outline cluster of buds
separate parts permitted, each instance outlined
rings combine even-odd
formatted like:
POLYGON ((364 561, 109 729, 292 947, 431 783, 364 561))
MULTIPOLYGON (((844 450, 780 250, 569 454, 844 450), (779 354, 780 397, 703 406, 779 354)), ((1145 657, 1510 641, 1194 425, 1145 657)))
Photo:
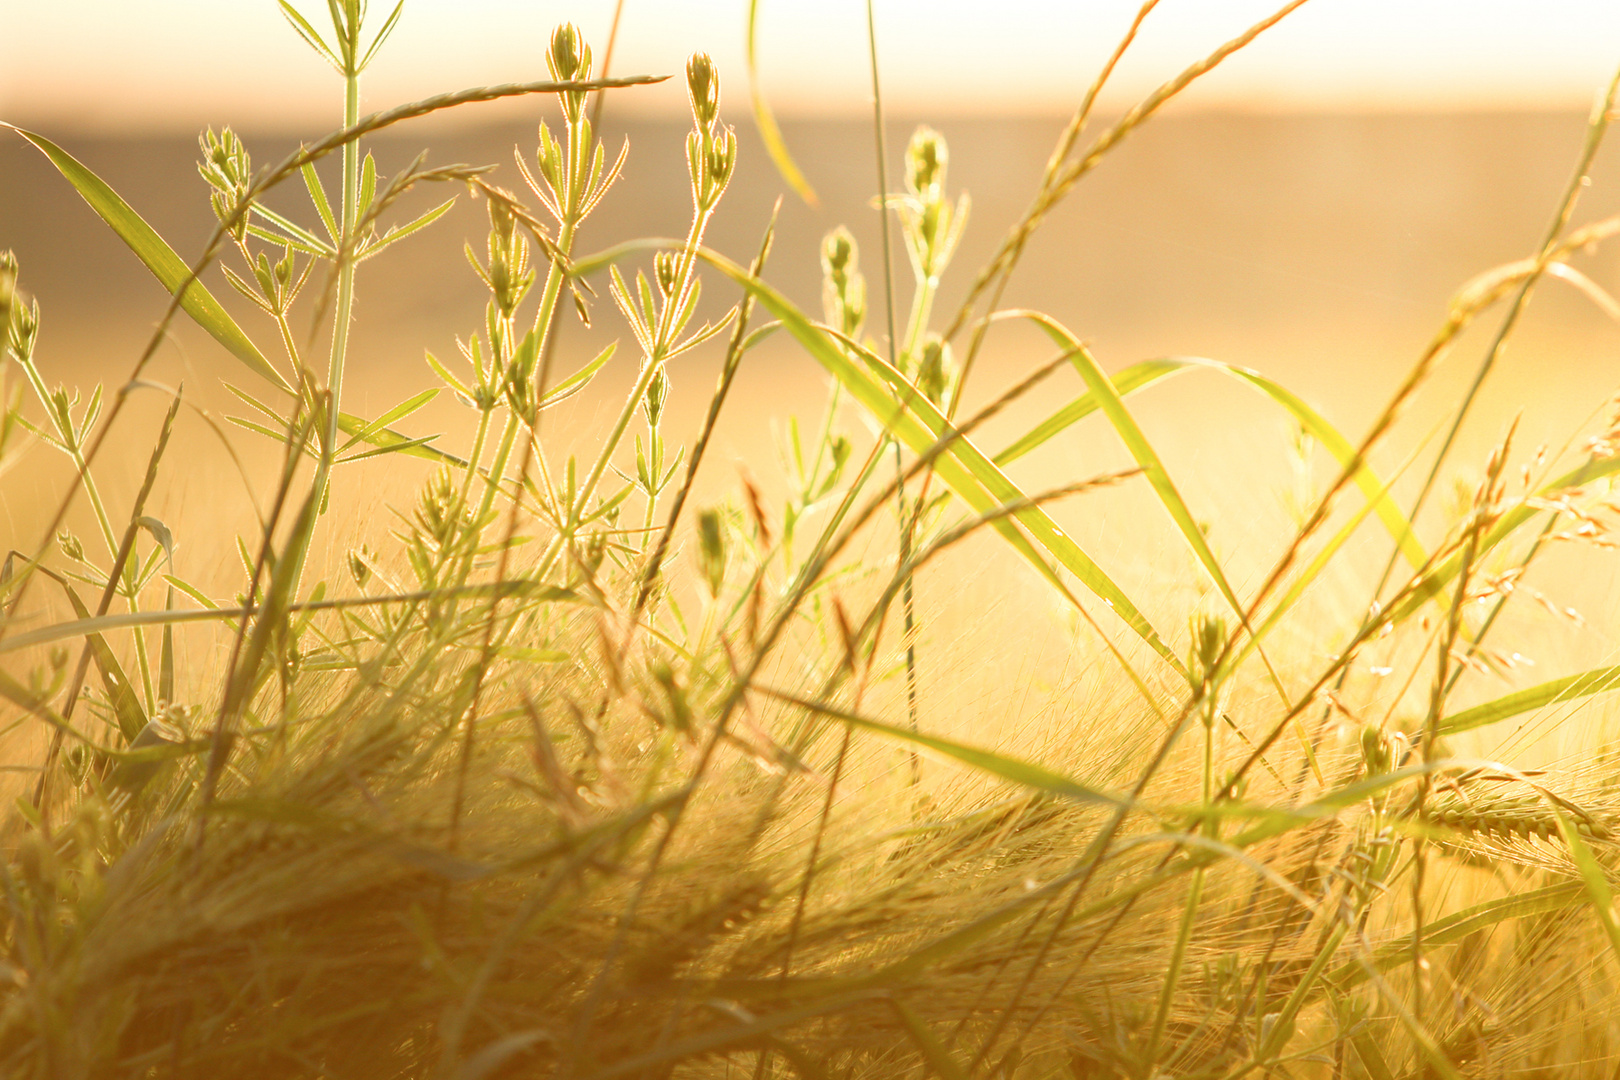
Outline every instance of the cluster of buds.
MULTIPOLYGON (((1216 664, 1226 643, 1228 631, 1225 621, 1220 616, 1198 615, 1192 621, 1190 650, 1188 668, 1189 679, 1196 686, 1215 682, 1218 675, 1216 664)), ((1205 710, 1205 724, 1212 722, 1215 710, 1211 708, 1205 710)))
POLYGON ((908 252, 918 278, 936 283, 952 256, 965 226, 969 205, 965 192, 953 208, 944 193, 949 151, 943 137, 931 128, 922 125, 914 134, 906 151, 906 195, 895 202, 902 221, 908 252))
MULTIPOLYGON (((554 80, 559 82, 584 81, 591 77, 592 55, 589 45, 584 42, 578 27, 571 23, 565 23, 555 28, 546 59, 549 72, 554 80)), ((577 124, 584 115, 587 92, 583 90, 568 90, 561 94, 562 107, 570 124, 577 124)))
POLYGON ((518 223, 510 205, 505 200, 492 197, 489 201, 490 230, 488 238, 488 267, 480 265, 469 249, 468 256, 475 270, 492 293, 492 301, 503 318, 510 319, 535 279, 535 273, 530 267, 528 239, 518 227, 518 223))
POLYGON ((737 160, 737 145, 734 130, 719 122, 718 113, 720 90, 718 73, 707 53, 695 53, 687 64, 688 87, 695 128, 688 136, 686 149, 695 206, 701 211, 707 211, 717 203, 729 182, 737 160))
POLYGON ((839 226, 824 237, 821 247, 821 262, 823 273, 823 300, 826 319, 831 326, 853 339, 857 336, 866 316, 866 282, 858 267, 858 250, 854 238, 845 226, 839 226))
POLYGON ((31 359, 39 322, 38 302, 26 302, 17 287, 19 265, 13 251, 0 252, 0 350, 8 347, 21 362, 28 363, 31 359))
MULTIPOLYGON (((251 180, 251 158, 245 146, 228 126, 217 137, 210 127, 198 140, 203 155, 197 169, 210 187, 210 203, 218 219, 223 222, 232 216, 246 195, 251 180)), ((243 215, 231 228, 231 234, 238 243, 244 242, 248 225, 247 216, 243 215)))

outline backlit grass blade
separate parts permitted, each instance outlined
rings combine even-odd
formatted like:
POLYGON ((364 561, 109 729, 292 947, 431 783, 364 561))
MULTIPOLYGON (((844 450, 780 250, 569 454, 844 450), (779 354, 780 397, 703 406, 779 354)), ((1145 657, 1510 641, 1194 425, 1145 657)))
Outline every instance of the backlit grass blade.
MULTIPOLYGON (((1401 509, 1389 494, 1386 486, 1365 462, 1356 464, 1356 448, 1337 428, 1296 395, 1277 382, 1253 370, 1199 357, 1171 357, 1144 361, 1122 371, 1111 381, 1117 395, 1123 397, 1171 375, 1196 368, 1214 370, 1244 383, 1268 397, 1290 414, 1344 468, 1357 464, 1354 480, 1369 500, 1407 562, 1416 569, 1424 565, 1427 555, 1401 509)), ((1053 414, 998 455, 995 462, 1002 465, 1021 457, 1099 408, 1095 395, 1088 391, 1053 414)))
MULTIPOLYGON (((190 269, 164 240, 105 182, 54 143, 38 134, 12 127, 41 151, 172 295, 188 277, 190 269)), ((290 386, 201 283, 194 280, 181 300, 181 309, 235 357, 272 384, 290 392, 290 386)))
POLYGON ((760 88, 756 47, 759 0, 750 0, 746 28, 746 61, 749 79, 750 100, 756 125, 769 156, 786 183, 811 207, 819 206, 817 195, 790 155, 771 109, 760 88))
MULTIPOLYGON (((883 360, 863 351, 864 366, 856 364, 847 354, 848 343, 840 342, 769 285, 723 256, 702 248, 701 257, 756 297, 822 366, 896 438, 915 453, 926 453, 953 429, 941 411, 883 360)), ((1037 505, 1011 516, 1028 531, 1028 539, 1007 519, 998 520, 993 526, 1060 591, 1068 592, 1030 540, 1050 553, 1058 565, 1072 573, 1179 673, 1184 666, 1133 602, 1071 538, 1037 505)), ((956 437, 936 460, 935 471, 972 510, 985 515, 1005 504, 1027 501, 1027 496, 967 437, 956 437)), ((645 241, 621 246, 586 263, 590 267, 642 246, 669 247, 673 241, 645 241)))
POLYGON ((944 1045, 919 1016, 897 999, 891 999, 890 1004, 900 1019, 909 1037, 924 1059, 928 1072, 944 1080, 968 1080, 968 1070, 951 1055, 944 1045))
POLYGON ((1470 730, 1539 709, 1553 704, 1620 689, 1620 666, 1610 666, 1548 681, 1495 699, 1451 715, 1440 721, 1440 732, 1447 734, 1470 730))
MULTIPOLYGON (((1004 466, 1026 455, 1098 409, 1096 397, 1088 392, 1061 408, 995 456, 993 460, 999 466, 1004 466)), ((1152 359, 1135 364, 1123 370, 1111 379, 1116 394, 1122 398, 1154 384, 1162 378, 1188 370, 1187 363, 1177 359, 1152 359)))
POLYGON ((768 689, 770 696, 838 721, 926 748, 978 770, 1030 789, 1081 802, 1119 805, 1120 800, 1089 787, 1059 773, 1029 762, 899 726, 892 725, 802 697, 768 689))
POLYGON ((1244 606, 1231 587, 1206 538, 1152 445, 1125 405, 1117 390, 1085 345, 1054 319, 1038 312, 1024 312, 1025 316, 1043 329, 1059 347, 1069 352, 1073 363, 1093 398, 1145 475, 1186 542, 1238 617, 1245 619, 1244 606))
MULTIPOLYGON (((113 710, 115 720, 126 742, 132 740, 145 727, 148 718, 136 692, 116 656, 101 633, 89 633, 86 638, 92 657, 113 710)), ((92 621, 90 611, 75 591, 64 582, 63 588, 80 622, 92 621)))
MULTIPOLYGON (((1510 920, 1565 910, 1581 901, 1586 892, 1583 883, 1571 881, 1509 895, 1478 904, 1429 923, 1423 927, 1422 940, 1426 945, 1437 946, 1456 943, 1476 932, 1510 920)), ((1380 971, 1411 962, 1412 940, 1409 934, 1379 946, 1369 963, 1373 970, 1380 971)), ((1360 961, 1353 960, 1345 963, 1329 975, 1328 981, 1341 989, 1347 989, 1365 980, 1368 972, 1360 961)))

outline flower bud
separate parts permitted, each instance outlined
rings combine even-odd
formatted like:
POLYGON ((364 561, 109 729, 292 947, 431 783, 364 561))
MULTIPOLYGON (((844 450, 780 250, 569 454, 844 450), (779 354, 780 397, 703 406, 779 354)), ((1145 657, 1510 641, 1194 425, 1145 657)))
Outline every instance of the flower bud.
POLYGON ((1208 677, 1215 665, 1225 644, 1227 633, 1225 621, 1217 616, 1205 616, 1195 619, 1193 630, 1193 648, 1194 674, 1202 679, 1208 677))
POLYGON ((944 185, 948 154, 945 140, 937 131, 925 125, 918 128, 911 139, 906 152, 907 175, 906 182, 909 192, 921 198, 936 197, 944 185))
POLYGON ((716 509, 708 509, 700 513, 698 520, 699 548, 699 562, 705 584, 711 597, 717 597, 723 585, 726 565, 726 547, 722 516, 716 509))
POLYGON ((669 392, 669 383, 665 370, 661 367, 653 377, 647 389, 643 404, 649 428, 656 430, 659 426, 669 392))
POLYGON ((719 91, 719 77, 709 56, 705 53, 694 53, 689 60, 687 67, 687 76, 690 101, 694 117, 700 128, 712 128, 718 117, 719 91))
POLYGON ((930 334, 925 344, 917 379, 918 387, 929 401, 939 407, 945 403, 953 380, 954 370, 949 347, 937 334, 930 334))
POLYGON ((64 555, 69 559, 76 562, 83 562, 85 553, 81 541, 70 531, 65 529, 58 532, 57 537, 58 544, 64 555))
POLYGON ((0 253, 0 347, 8 340, 12 321, 12 313, 16 291, 16 283, 18 275, 18 264, 13 251, 7 250, 0 253))
POLYGON ((679 270, 679 253, 671 251, 658 252, 654 257, 655 278, 660 292, 666 297, 673 294, 678 283, 677 278, 679 270))
POLYGON ((554 79, 558 81, 567 81, 575 79, 580 69, 580 31, 573 23, 563 23, 555 29, 551 38, 548 66, 554 79))
POLYGON ((358 588, 364 590, 372 575, 372 571, 367 558, 368 552, 363 548, 359 550, 350 549, 347 554, 347 566, 353 580, 358 588))
POLYGON ((852 235, 845 226, 840 225, 825 236, 821 246, 821 262, 824 274, 829 278, 838 281, 847 280, 850 274, 854 273, 858 264, 858 248, 852 235))

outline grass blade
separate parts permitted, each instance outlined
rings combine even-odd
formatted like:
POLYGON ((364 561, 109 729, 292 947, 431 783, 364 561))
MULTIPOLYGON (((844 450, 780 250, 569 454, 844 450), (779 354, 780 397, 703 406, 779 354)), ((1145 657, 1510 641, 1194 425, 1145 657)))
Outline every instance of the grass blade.
MULTIPOLYGON (((86 167, 47 138, 19 128, 12 128, 42 152, 94 210, 128 246, 171 295, 189 276, 189 268, 166 242, 115 191, 86 167)), ((290 392, 290 386, 200 282, 192 282, 181 302, 181 309, 236 358, 271 383, 290 392)))
POLYGON ((1443 735, 1474 729, 1551 705, 1620 688, 1620 666, 1593 669, 1579 674, 1547 681, 1456 713, 1440 720, 1439 729, 1443 735))
POLYGON ((1027 788, 1078 801, 1118 806, 1122 800, 1093 789, 1059 773, 1022 760, 913 730, 908 727, 892 725, 805 698, 774 690, 763 690, 770 696, 829 718, 929 749, 981 771, 1027 788))
POLYGON ((783 179, 808 206, 819 207, 818 197, 790 155, 773 113, 760 88, 757 57, 757 32, 759 0, 750 0, 746 28, 746 59, 749 81, 750 99, 756 126, 769 155, 783 179))

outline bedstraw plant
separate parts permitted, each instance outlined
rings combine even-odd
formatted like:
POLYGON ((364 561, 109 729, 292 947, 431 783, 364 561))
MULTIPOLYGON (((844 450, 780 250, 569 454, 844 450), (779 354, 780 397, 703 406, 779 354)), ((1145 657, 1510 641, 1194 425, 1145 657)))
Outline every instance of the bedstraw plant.
MULTIPOLYGON (((1104 126, 1093 104, 1156 2, 1148 0, 1064 129, 1025 213, 946 321, 935 311, 970 209, 947 185, 947 141, 923 126, 905 148, 899 186, 873 200, 913 270, 904 322, 892 266, 839 226, 825 235, 820 319, 769 285, 773 236, 739 262, 704 245, 739 159, 715 64, 699 53, 685 65, 691 217, 683 235, 580 253, 631 151, 604 147, 597 122, 605 98, 663 76, 607 77, 576 27, 560 25, 544 49, 548 81, 463 90, 362 117, 358 83, 402 13, 372 21, 363 0, 329 0, 327 29, 280 0, 289 24, 342 78, 342 127, 266 169, 231 128, 199 140, 214 234, 188 264, 106 184, 46 136, 22 130, 173 297, 125 383, 76 392, 51 381, 48 326, 15 257, 0 255, 0 468, 55 450, 73 474, 32 549, 10 552, 0 577, 10 792, 0 860, 0 1072, 13 1077, 886 1077, 1005 1078, 1610 1076, 1620 1040, 1614 750, 1593 721, 1585 765, 1535 770, 1480 755, 1475 730, 1534 713, 1593 715, 1620 667, 1564 674, 1503 694, 1502 609, 1534 600, 1523 573, 1557 541, 1612 548, 1620 419, 1560 458, 1501 441, 1458 514, 1418 516, 1453 447, 1447 436, 1412 507, 1375 468, 1406 405, 1468 328, 1502 311, 1476 375, 1478 389, 1549 275, 1616 307, 1570 260, 1620 233, 1620 219, 1575 220, 1620 79, 1594 110, 1572 180, 1538 249, 1461 287, 1427 347, 1359 441, 1264 373, 1211 360, 1158 357, 1108 372, 1079 335, 1044 313, 1000 307, 1031 232, 1130 132, 1304 1, 1288 3, 1104 126), (1076 659, 1104 687, 1080 716, 1066 695, 1015 721, 1043 758, 934 734, 916 649, 991 647, 932 638, 912 585, 970 537, 1041 580, 1087 630, 1076 659), (1127 399, 1179 376, 1234 379, 1274 405, 1333 470, 1258 583, 1232 582, 1127 399), (396 223, 399 200, 428 184, 460 190, 487 206, 488 236, 465 254, 488 293, 484 317, 447 360, 427 355, 428 385, 372 418, 347 411, 344 381, 363 264, 442 218, 455 199, 396 223), (217 438, 267 440, 280 460, 252 536, 183 535, 148 507, 176 469, 171 433, 187 398, 147 374, 165 332, 183 314, 248 370, 229 386, 242 411, 217 438), (733 500, 699 507, 693 485, 741 364, 773 334, 826 372, 829 396, 813 428, 785 421, 786 500, 746 484, 733 500), (1199 572, 1210 607, 1186 613, 1184 637, 1151 617, 1051 515, 1052 504, 1123 484, 1150 493, 1199 572), (451 107, 530 94, 556 103, 509 190, 487 166, 411 164, 388 178, 362 144, 376 131, 451 107), (637 361, 597 442, 565 446, 545 420, 588 385, 621 378, 611 340, 580 364, 558 345, 561 321, 576 317, 609 339, 622 318, 637 361), (419 497, 329 566, 318 556, 340 516, 332 476, 382 466, 420 471, 419 497), (1389 547, 1389 569, 1320 652, 1284 638, 1363 532, 1389 547), (1107 425, 1132 467, 1028 492, 1006 470, 1077 425, 1107 425), (134 440, 124 405, 136 392, 169 397, 134 496, 104 483, 108 439, 134 440), (1051 360, 999 390, 977 362, 1009 322, 1031 325, 1052 342, 1051 360), (704 344, 721 353, 719 382, 696 432, 671 431, 668 392, 704 344), (984 447, 987 421, 1073 371, 1076 396, 996 450, 984 447), (240 588, 225 599, 183 576, 183 549, 241 562, 240 588), (469 442, 410 432, 443 390, 473 411, 469 442), (1351 667, 1375 661, 1408 688, 1384 714, 1351 667), (208 290, 219 279, 247 300, 256 321, 238 323, 208 290), (302 182, 304 218, 268 208, 269 192, 302 182), (187 664, 176 635, 207 637, 212 663, 187 664), (699 324, 703 280, 731 306, 699 324), (335 196, 314 165, 331 154, 342 163, 335 196)), ((791 187, 813 198, 756 87, 759 131, 791 187)))

